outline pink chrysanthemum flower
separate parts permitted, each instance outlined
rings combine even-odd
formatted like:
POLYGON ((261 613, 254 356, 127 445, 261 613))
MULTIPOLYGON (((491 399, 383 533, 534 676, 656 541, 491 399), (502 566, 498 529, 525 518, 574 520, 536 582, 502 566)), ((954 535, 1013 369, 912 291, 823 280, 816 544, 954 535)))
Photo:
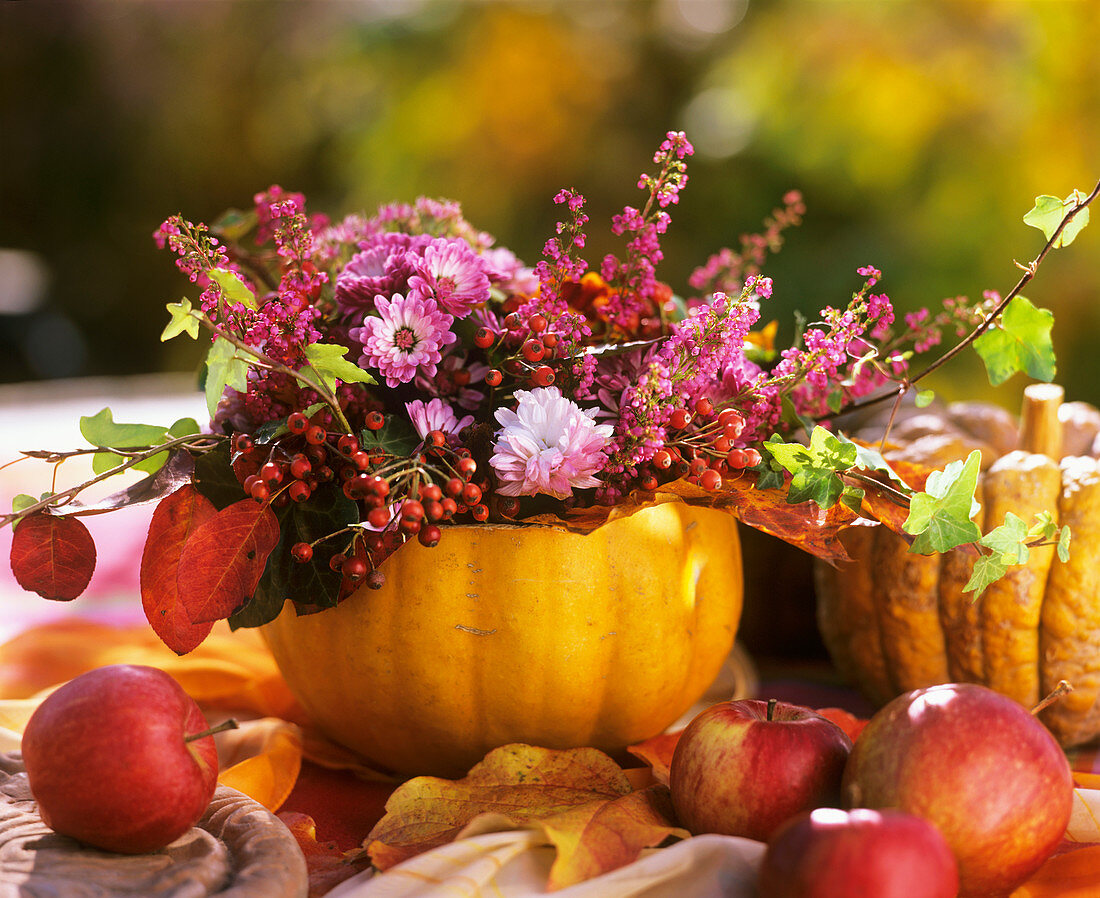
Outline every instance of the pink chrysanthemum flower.
POLYGON ((412 381, 418 372, 434 376, 442 356, 441 349, 458 339, 449 329, 454 319, 440 310, 434 300, 396 294, 390 300, 380 296, 374 301, 378 316, 369 315, 364 319, 363 326, 351 329, 350 336, 363 345, 360 366, 376 369, 382 373, 391 388, 412 381))
POLYGON ((450 405, 439 398, 434 398, 426 403, 421 400, 413 400, 404 404, 417 433, 423 439, 432 431, 437 430, 447 434, 457 434, 465 427, 473 423, 475 418, 470 414, 459 419, 450 405))
POLYGON ((449 313, 458 318, 465 318, 475 306, 485 303, 490 297, 490 282, 480 258, 464 240, 439 239, 434 241, 425 248, 423 254, 415 263, 415 273, 409 279, 409 295, 434 299, 449 313))
POLYGON ((610 424, 595 424, 593 419, 596 409, 582 410, 555 387, 516 391, 518 409, 498 409, 494 415, 503 428, 499 433, 490 462, 501 482, 497 493, 508 496, 547 494, 560 500, 572 496, 572 489, 598 486, 600 482, 594 475, 603 468, 606 458, 604 451, 614 432, 610 424))

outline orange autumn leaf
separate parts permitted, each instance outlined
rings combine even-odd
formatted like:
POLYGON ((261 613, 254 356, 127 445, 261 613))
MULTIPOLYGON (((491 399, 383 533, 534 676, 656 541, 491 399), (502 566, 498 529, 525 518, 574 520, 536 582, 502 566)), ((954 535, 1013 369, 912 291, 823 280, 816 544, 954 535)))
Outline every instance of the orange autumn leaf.
POLYGON ((578 883, 633 863, 644 849, 655 847, 670 838, 690 838, 690 832, 673 825, 674 814, 668 789, 660 784, 610 801, 589 803, 539 821, 537 825, 558 850, 549 875, 548 888, 554 890, 578 883))
POLYGON ((494 822, 502 819, 515 828, 592 802, 607 803, 630 793, 631 785, 622 770, 610 757, 595 749, 585 748, 560 751, 513 743, 492 751, 461 780, 449 780, 433 777, 417 777, 399 786, 386 804, 386 814, 368 835, 367 850, 375 866, 384 870, 422 852, 453 841, 477 818, 492 814, 494 822))
POLYGON ((856 716, 841 708, 833 707, 816 709, 818 713, 842 729, 854 743, 867 724, 868 720, 856 716))
POLYGON ((320 898, 342 882, 354 876, 369 866, 365 858, 361 857, 358 851, 344 853, 332 842, 318 842, 315 823, 310 816, 296 812, 282 812, 277 815, 295 838, 305 857, 308 876, 308 898, 320 898))
POLYGON ((1100 893, 1100 844, 1091 844, 1060 853, 1051 858, 1023 885, 1013 892, 1011 898, 1093 898, 1100 893))
POLYGON ((627 751, 649 765, 657 782, 667 786, 669 779, 669 769, 674 751, 683 730, 679 730, 673 733, 660 734, 635 745, 629 746, 627 751))
POLYGON ((274 718, 243 722, 232 743, 232 754, 219 759, 223 767, 218 778, 219 783, 242 792, 273 812, 280 807, 294 788, 302 763, 302 737, 300 729, 296 725, 274 718))
POLYGON ((305 716, 287 687, 257 630, 243 629, 232 632, 224 621, 215 625, 212 634, 196 649, 182 658, 166 647, 147 625, 119 627, 73 618, 31 627, 0 646, 0 699, 25 699, 96 667, 121 663, 155 666, 169 673, 204 710, 220 709, 236 713, 246 712, 300 722, 305 716))

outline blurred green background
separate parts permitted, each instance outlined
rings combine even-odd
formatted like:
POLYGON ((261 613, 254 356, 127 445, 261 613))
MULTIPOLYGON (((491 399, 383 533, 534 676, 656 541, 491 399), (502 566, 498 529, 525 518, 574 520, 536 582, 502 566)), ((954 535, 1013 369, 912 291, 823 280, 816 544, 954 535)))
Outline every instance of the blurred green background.
MULTIPOLYGON (((842 303, 859 282, 854 269, 869 262, 885 270, 882 286, 903 311, 991 288, 1007 292, 1043 238, 1020 221, 1037 194, 1090 190, 1100 176, 1100 23, 1092 0, 813 2, 806 0, 593 0, 512 2, 187 0, 139 2, 26 0, 0 4, 0 382, 193 369, 199 355, 186 341, 159 344, 165 306, 188 287, 149 236, 169 212, 207 221, 273 183, 306 193, 311 208, 340 215, 423 194, 460 200, 469 218, 533 265, 556 217, 551 196, 564 185, 589 197, 591 264, 618 245, 606 226, 612 214, 641 196, 634 183, 667 129, 685 129, 698 150, 667 240, 662 278, 684 293, 691 269, 759 223, 790 187, 804 192, 809 215, 770 267, 777 293, 769 311, 789 339, 791 312, 842 303)), ((1059 375, 1071 398, 1099 401, 1100 220, 1070 248, 1051 256, 1027 295, 1055 312, 1059 375)), ((979 366, 967 363, 934 385, 949 397, 990 395, 1010 408, 1018 403, 1021 376, 991 395, 979 366)))

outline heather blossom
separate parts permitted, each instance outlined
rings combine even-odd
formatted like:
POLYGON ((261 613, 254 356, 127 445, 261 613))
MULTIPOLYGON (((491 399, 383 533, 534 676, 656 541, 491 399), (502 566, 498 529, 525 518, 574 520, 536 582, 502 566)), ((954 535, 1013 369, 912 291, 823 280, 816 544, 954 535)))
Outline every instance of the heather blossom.
POLYGON ((375 304, 378 315, 367 315, 361 327, 351 329, 350 336, 364 346, 359 364, 381 371, 390 388, 412 381, 419 371, 433 376, 442 357, 441 349, 457 340, 450 328, 454 318, 439 309, 434 300, 396 294, 391 298, 377 297, 375 304))
POLYGON ((553 386, 530 391, 516 390, 517 409, 499 408, 494 415, 502 427, 497 437, 490 462, 500 482, 498 493, 507 497, 544 493, 559 499, 571 497, 573 489, 598 486, 600 482, 594 475, 602 469, 606 460, 604 452, 614 430, 610 424, 596 424, 593 419, 597 409, 582 410, 553 386))

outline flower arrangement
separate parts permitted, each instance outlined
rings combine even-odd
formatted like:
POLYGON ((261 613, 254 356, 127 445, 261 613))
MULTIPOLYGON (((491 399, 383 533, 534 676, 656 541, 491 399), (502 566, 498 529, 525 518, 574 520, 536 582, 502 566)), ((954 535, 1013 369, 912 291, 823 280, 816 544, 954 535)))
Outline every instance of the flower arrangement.
MULTIPOLYGON (((762 266, 806 211, 799 193, 790 192, 757 233, 710 257, 689 279, 692 295, 681 298, 655 274, 692 148, 683 133, 669 132, 638 183, 644 202, 613 217, 611 227, 626 246, 593 269, 582 257, 587 221, 582 194, 564 189, 554 197, 562 218, 534 268, 466 221, 456 203, 425 199, 335 221, 307 212, 304 196, 275 187, 257 195, 252 211, 230 213, 210 227, 173 215, 154 234, 199 292, 172 305, 163 336, 210 340, 202 377, 211 422, 181 421, 167 427, 115 424, 108 409, 81 422, 100 479, 135 467, 148 479, 90 507, 78 498, 86 484, 40 497, 21 496, 0 523, 17 523, 11 562, 20 584, 53 599, 73 598, 90 580, 96 553, 79 515, 142 501, 158 501, 142 566, 143 599, 155 630, 177 651, 189 651, 221 617, 240 627, 267 623, 291 597, 301 614, 333 606, 360 585, 381 585, 384 559, 410 538, 434 547, 455 523, 551 523, 583 529, 663 493, 731 509, 748 522, 828 558, 844 555, 835 531, 861 515, 905 531, 920 551, 947 551, 946 520, 959 529, 954 545, 983 538, 957 504, 959 491, 972 493, 977 463, 950 467, 927 493, 903 481, 872 447, 860 446, 825 425, 843 410, 905 395, 930 370, 971 342, 1000 380, 1021 369, 1046 380, 1054 373, 1048 314, 1019 295, 1049 249, 1072 241, 1097 193, 1041 198, 1027 220, 1047 233, 1047 245, 1009 294, 956 299, 898 320, 873 265, 858 268, 859 286, 842 307, 827 307, 782 351, 774 346, 775 324, 759 326, 774 285, 762 266), (917 375, 912 360, 954 333, 963 341, 917 375)), ((1018 538, 1028 544, 1065 538, 1047 520, 1018 538)), ((986 550, 991 560, 976 589, 1003 570, 1005 552, 986 550)), ((58 464, 75 453, 25 452, 58 464)))

